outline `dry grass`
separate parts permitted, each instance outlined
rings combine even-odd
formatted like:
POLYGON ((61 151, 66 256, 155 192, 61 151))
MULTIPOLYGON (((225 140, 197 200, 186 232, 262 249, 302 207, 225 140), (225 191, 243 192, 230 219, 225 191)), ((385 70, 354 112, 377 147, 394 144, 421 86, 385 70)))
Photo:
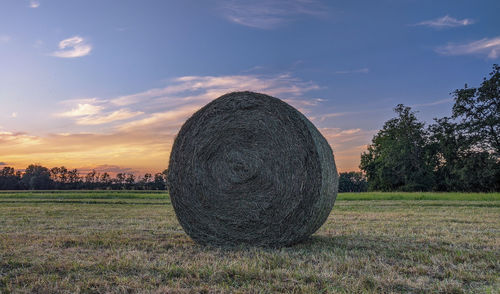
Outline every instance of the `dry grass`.
POLYGON ((111 199, 63 197, 42 199, 17 198, 11 197, 4 199, 0 196, 0 293, 19 292, 51 293, 56 292, 132 292, 208 292, 288 293, 349 292, 363 293, 388 292, 498 293, 500 289, 500 201, 456 201, 418 200, 338 201, 325 225, 306 243, 283 249, 269 249, 248 247, 225 249, 198 246, 187 237, 179 226, 168 198, 154 197, 111 199))

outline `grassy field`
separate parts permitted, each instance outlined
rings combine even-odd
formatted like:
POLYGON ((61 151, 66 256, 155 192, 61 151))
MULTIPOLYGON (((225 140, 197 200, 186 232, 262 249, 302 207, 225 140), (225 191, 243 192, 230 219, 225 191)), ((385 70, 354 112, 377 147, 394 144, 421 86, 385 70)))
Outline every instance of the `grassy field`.
POLYGON ((0 194, 0 293, 19 292, 51 293, 56 292, 128 292, 189 293, 193 292, 306 293, 354 292, 359 293, 384 292, 500 293, 500 194, 428 193, 379 193, 341 194, 327 222, 309 241, 292 247, 277 249, 244 247, 228 249, 198 246, 179 227, 167 193, 102 192, 16 193, 4 192, 0 194))

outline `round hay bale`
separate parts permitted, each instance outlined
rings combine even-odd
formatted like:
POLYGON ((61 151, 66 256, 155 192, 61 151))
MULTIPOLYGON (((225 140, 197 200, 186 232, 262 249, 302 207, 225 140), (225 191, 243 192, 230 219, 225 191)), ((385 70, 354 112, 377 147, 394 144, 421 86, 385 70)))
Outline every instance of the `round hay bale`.
POLYGON ((206 105, 185 122, 175 140, 170 157, 168 179, 171 201, 180 224, 190 237, 201 244, 226 245, 246 244, 268 246, 285 246, 299 242, 307 238, 325 222, 333 206, 337 195, 338 177, 332 151, 326 140, 311 122, 297 110, 279 99, 267 95, 250 92, 235 92, 221 96, 206 105))

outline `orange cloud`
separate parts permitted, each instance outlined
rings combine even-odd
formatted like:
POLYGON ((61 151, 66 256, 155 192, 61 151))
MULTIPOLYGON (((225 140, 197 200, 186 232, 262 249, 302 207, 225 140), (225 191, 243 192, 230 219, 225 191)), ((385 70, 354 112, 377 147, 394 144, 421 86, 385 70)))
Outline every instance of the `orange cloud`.
POLYGON ((366 150, 368 144, 377 130, 370 131, 359 129, 360 128, 343 130, 338 128, 319 128, 320 131, 331 145, 334 152, 337 168, 340 172, 347 171, 359 170, 360 154, 366 150))
MULTIPOLYGON (((83 172, 92 169, 111 172, 119 170, 137 173, 152 172, 159 172, 166 168, 174 138, 184 121, 209 101, 223 94, 231 91, 248 90, 267 93, 278 97, 285 96, 287 102, 298 108, 312 118, 316 109, 324 100, 317 98, 312 99, 304 97, 306 93, 319 88, 315 83, 302 81, 285 74, 276 76, 241 75, 216 77, 212 76, 187 76, 174 79, 166 87, 153 89, 129 95, 106 99, 100 98, 69 100, 60 103, 63 108, 47 119, 64 120, 67 129, 63 133, 33 134, 18 132, 0 131, 0 161, 7 162, 17 168, 23 168, 32 163, 39 163, 48 167, 63 166, 70 168, 77 168, 83 172)), ((333 148, 339 170, 357 170, 361 151, 374 133, 358 129, 320 128, 322 132, 333 148)))
POLYGON ((121 132, 110 134, 50 134, 46 136, 35 136, 2 132, 0 136, 0 152, 2 160, 18 168, 23 168, 32 163, 39 163, 49 167, 64 165, 71 168, 85 168, 109 164, 124 166, 141 172, 158 172, 166 168, 170 150, 173 140, 173 135, 167 136, 160 134, 144 134, 140 132, 121 132))
POLYGON ((144 113, 145 112, 137 111, 133 112, 126 109, 120 109, 104 115, 86 116, 77 119, 76 122, 77 124, 86 125, 95 125, 106 124, 111 122, 124 120, 135 117, 144 113))

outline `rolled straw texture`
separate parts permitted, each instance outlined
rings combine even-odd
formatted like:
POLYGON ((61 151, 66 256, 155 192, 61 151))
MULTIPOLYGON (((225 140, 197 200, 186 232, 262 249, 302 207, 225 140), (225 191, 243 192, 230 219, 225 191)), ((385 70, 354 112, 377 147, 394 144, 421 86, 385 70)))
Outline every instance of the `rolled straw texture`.
POLYGON ((235 92, 221 96, 203 107, 184 123, 174 142, 169 161, 168 183, 171 201, 180 224, 189 236, 198 243, 226 246, 245 244, 264 246, 287 246, 305 240, 325 222, 335 202, 338 185, 338 177, 332 151, 326 140, 312 123, 296 109, 279 99, 267 95, 250 92, 235 92))

